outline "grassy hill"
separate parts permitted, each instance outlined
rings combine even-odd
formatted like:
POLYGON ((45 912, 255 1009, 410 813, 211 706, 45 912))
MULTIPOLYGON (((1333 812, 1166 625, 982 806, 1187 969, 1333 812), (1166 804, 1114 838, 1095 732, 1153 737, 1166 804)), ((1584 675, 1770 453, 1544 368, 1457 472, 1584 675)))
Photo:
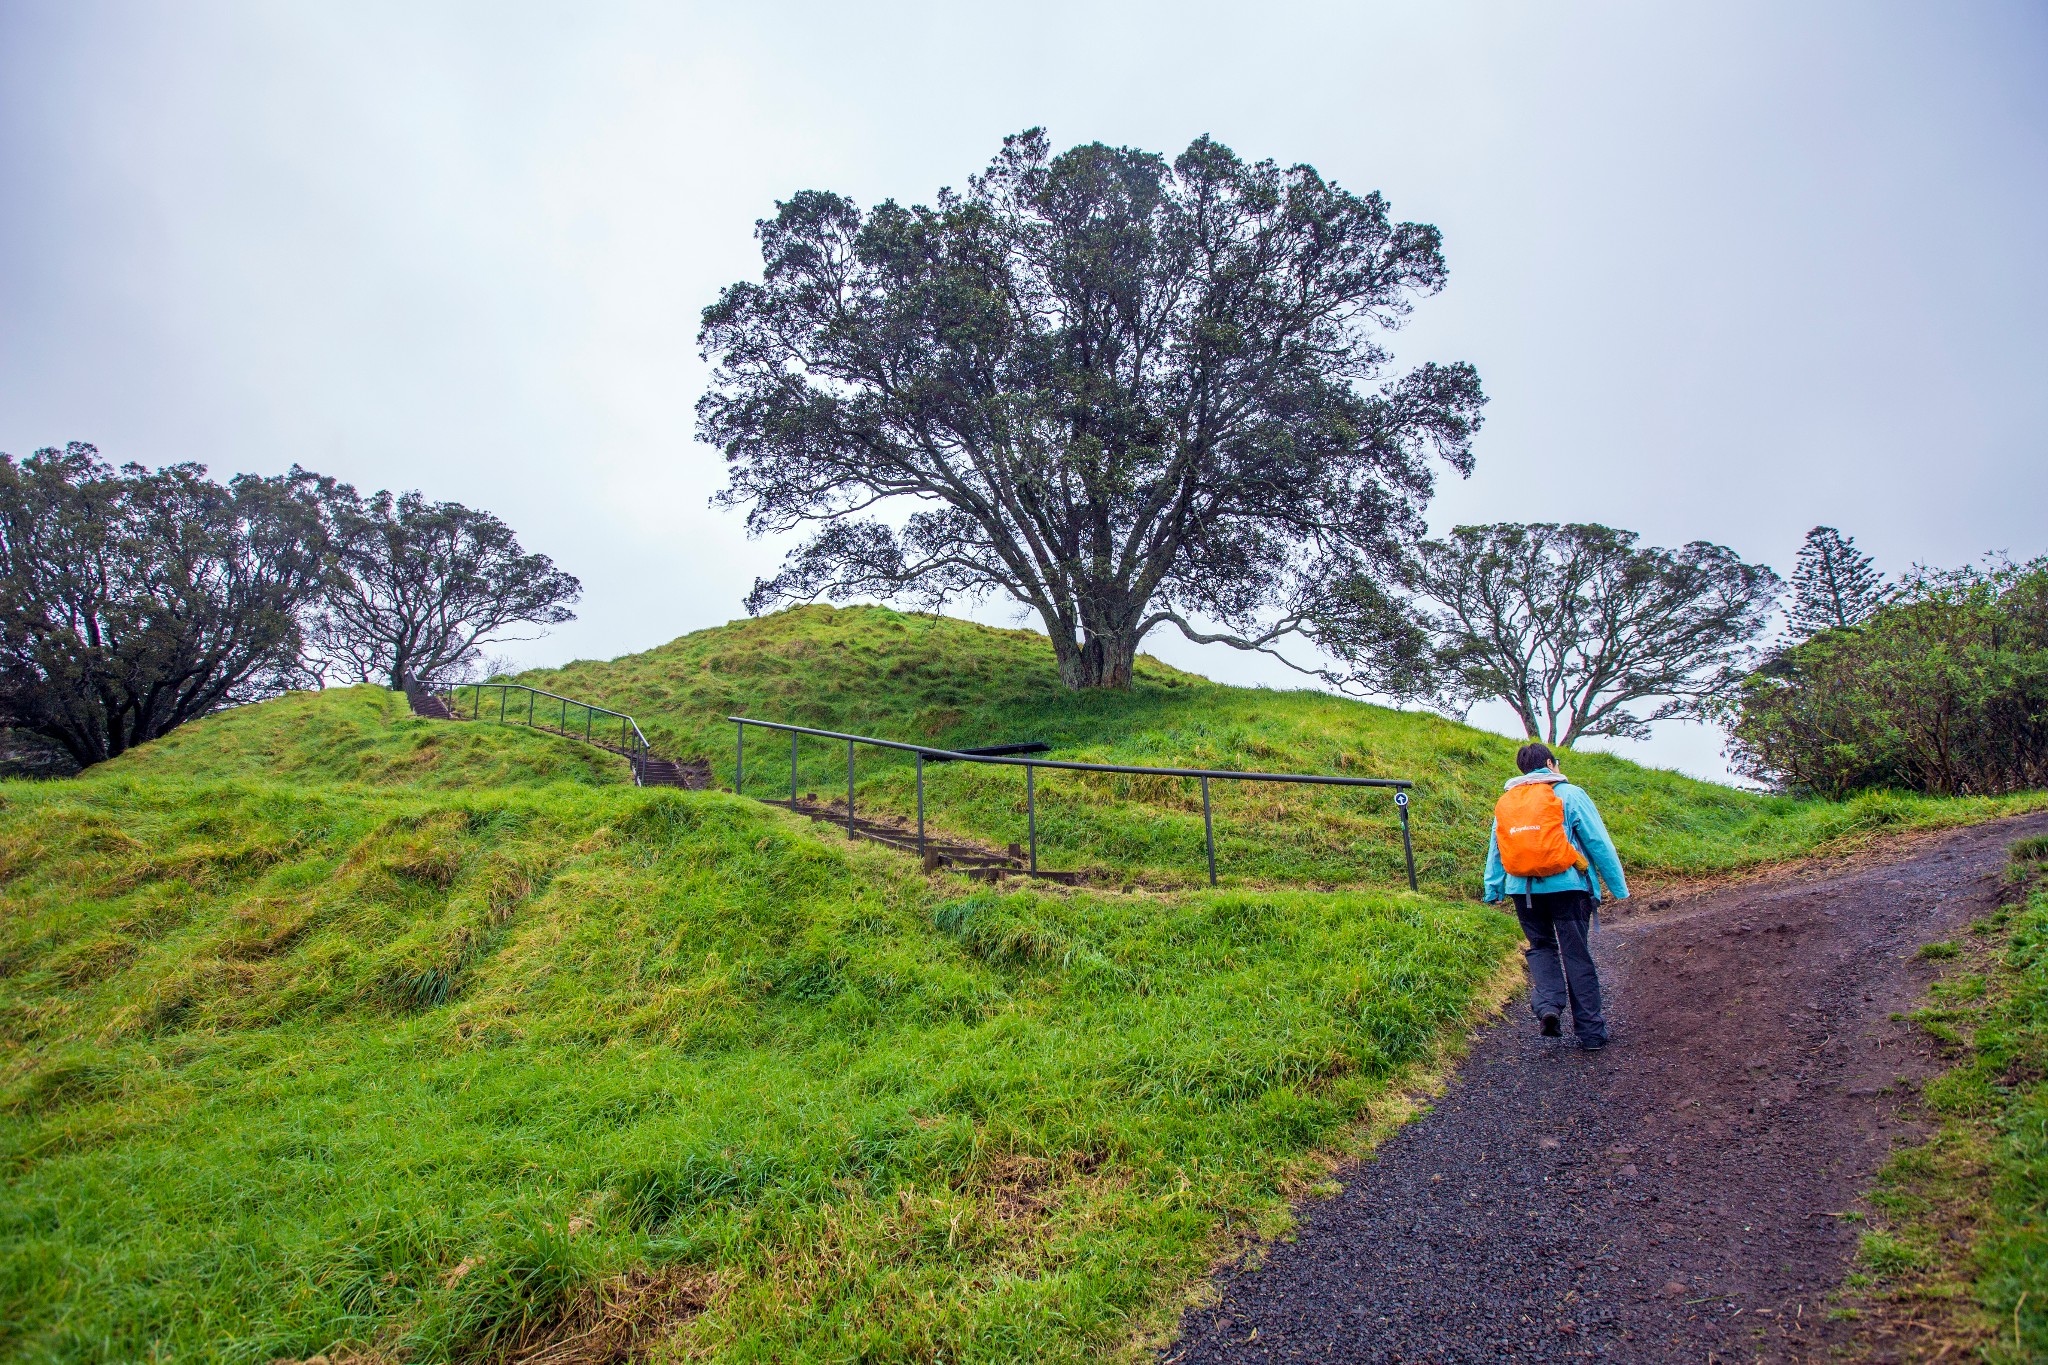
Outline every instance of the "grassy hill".
MULTIPOLYGON (((68 782, 0 782, 0 1355, 43 1360, 514 1360, 553 1345, 553 1361, 615 1358, 635 1336, 683 1359, 1072 1360, 1139 1356, 1234 1241, 1284 1224, 1287 1201, 1394 1114, 1512 978, 1517 934, 1506 916, 1470 904, 1478 842, 1511 745, 1469 727, 1321 696, 1224 688, 1146 661, 1130 694, 1074 697, 1059 689, 1037 637, 874 610, 805 609, 692 636, 641 656, 534 676, 557 689, 636 712, 664 750, 729 759, 728 710, 950 744, 1038 737, 1083 757, 1414 776, 1428 895, 1397 890, 1397 830, 1383 797, 1218 789, 1225 889, 1195 889, 1201 819, 1189 788, 1050 777, 1042 787, 1048 860, 1127 873, 1141 890, 983 889, 734 795, 634 788, 617 759, 540 732, 419 720, 377 688, 294 696, 208 719, 68 782)), ((2013 806, 1877 798, 1839 808, 1758 797, 1591 755, 1573 759, 1639 868, 1698 872, 1795 852, 1887 823, 1957 821, 2013 806)), ((931 775, 939 822, 988 839, 1022 834, 1015 776, 952 768, 931 775)), ((907 767, 867 759, 861 801, 908 809, 907 767)), ((844 779, 843 753, 819 744, 798 778, 823 793, 844 779)), ((762 791, 788 781, 763 747, 762 791)))
POLYGON ((453 726, 412 716, 405 696, 379 686, 360 686, 317 693, 294 693, 262 705, 235 709, 174 731, 97 771, 96 777, 197 780, 248 778, 298 785, 344 783, 450 791, 502 785, 614 785, 632 782, 625 760, 582 743, 525 728, 453 726))
POLYGON ((624 786, 565 741, 523 731, 414 720, 391 698, 361 689, 286 699, 211 719, 70 782, 0 783, 0 1356, 44 1360, 503 1359, 573 1337, 590 1359, 636 1332, 713 1359, 1098 1359, 1167 1329, 1185 1291, 1232 1240, 1284 1217, 1285 1199, 1409 1092, 1497 984, 1514 936, 1502 915, 1401 893, 1244 890, 1174 894, 979 889, 734 796, 624 786))
MULTIPOLYGON (((633 713, 661 751, 708 756, 728 784, 734 768, 732 713, 946 747, 1042 739, 1058 759, 1410 778, 1418 784, 1412 809, 1418 866, 1426 886, 1448 896, 1476 895, 1491 810, 1517 742, 1429 714, 1399 711, 1320 693, 1226 687, 1142 657, 1129 692, 1074 694, 1059 685, 1048 644, 1034 633, 877 609, 813 606, 697 632, 642 654, 523 674, 519 680, 633 713)), ((1597 798, 1630 868, 1654 875, 1708 874, 1794 856, 1889 825, 1949 823, 2022 807, 2032 800, 1952 802, 1879 794, 1840 804, 1761 796, 1586 751, 1568 757, 1571 775, 1597 798)), ((1220 869, 1227 883, 1388 886, 1403 881, 1398 822, 1388 793, 1218 782, 1213 788, 1220 869)), ((1200 793, 1192 781, 1043 773, 1038 784, 1040 854, 1047 867, 1109 869, 1160 884, 1192 884, 1203 874, 1200 793)), ((928 819, 939 829, 1002 843, 1025 837, 1022 774, 1011 768, 928 767, 928 819)), ((908 817, 915 793, 908 760, 864 750, 857 759, 859 806, 908 817)), ((808 739, 799 750, 799 787, 829 797, 846 789, 844 747, 808 739)), ((789 790, 787 742, 752 731, 746 790, 763 796, 789 790)))

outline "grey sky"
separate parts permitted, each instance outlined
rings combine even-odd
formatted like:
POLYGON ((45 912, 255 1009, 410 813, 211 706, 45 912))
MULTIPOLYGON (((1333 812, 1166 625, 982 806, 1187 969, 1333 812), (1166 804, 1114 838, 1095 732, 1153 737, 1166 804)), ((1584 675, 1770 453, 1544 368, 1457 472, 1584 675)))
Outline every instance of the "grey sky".
MULTIPOLYGON (((1205 131, 1248 156, 1302 162, 1444 230, 1452 283, 1395 342, 1400 360, 1471 359, 1493 397, 1472 480, 1444 484, 1431 521, 1601 519, 1662 543, 1711 538, 1787 571, 1804 530, 1821 521, 1854 533, 1885 569, 2048 550, 2048 252, 2048 5, 2030 4, 782 5, 105 4, 0 0, 0 450, 90 439, 115 461, 203 460, 219 475, 305 464, 364 486, 411 487, 495 510, 587 585, 580 621, 514 653, 529 662, 630 652, 738 615, 745 587, 781 554, 704 504, 721 480, 717 455, 692 443, 696 314, 723 284, 755 271, 752 222, 800 187, 917 201, 981 168, 1006 133, 1042 123, 1059 146, 1099 138, 1173 153, 1205 131)), ((1296 685, 1278 666, 1155 633, 1148 649, 1215 677, 1296 685)), ((1668 725, 1635 756, 1718 775, 1718 736, 1668 725)))

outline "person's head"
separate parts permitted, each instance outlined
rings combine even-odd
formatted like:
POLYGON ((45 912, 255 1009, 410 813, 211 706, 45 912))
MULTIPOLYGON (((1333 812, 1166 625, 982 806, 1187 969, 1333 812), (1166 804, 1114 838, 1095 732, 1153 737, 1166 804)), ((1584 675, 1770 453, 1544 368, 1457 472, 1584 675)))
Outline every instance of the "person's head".
POLYGON ((1517 765, 1521 773, 1527 774, 1543 768, 1549 768, 1555 771, 1560 771, 1555 756, 1550 748, 1539 742, 1532 742, 1521 747, 1516 756, 1517 765))

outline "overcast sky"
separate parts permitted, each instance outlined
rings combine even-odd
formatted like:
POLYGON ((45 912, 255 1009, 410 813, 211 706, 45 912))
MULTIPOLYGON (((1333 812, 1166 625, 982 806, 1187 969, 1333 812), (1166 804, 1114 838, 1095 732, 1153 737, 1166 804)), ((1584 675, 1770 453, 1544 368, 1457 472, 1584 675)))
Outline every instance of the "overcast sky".
MULTIPOLYGON (((1007 133, 1043 124, 1058 147, 1097 139, 1172 153, 1207 132, 1248 157, 1299 161, 1443 230, 1451 283, 1394 342, 1400 360, 1472 360, 1492 397, 1472 479, 1442 486, 1432 526, 1482 520, 1602 520, 1667 545, 1708 538, 1786 570, 1812 524, 1848 530, 1885 570, 2048 551, 2048 6, 2040 3, 972 5, 101 4, 0 2, 0 451, 91 440, 114 462, 202 460, 219 476, 307 465, 365 487, 406 487, 492 509, 586 584, 580 620, 514 652, 520 663, 621 655, 739 615, 744 591, 784 547, 744 539, 738 515, 708 509, 721 460, 692 439, 697 315, 723 285, 758 271, 752 224, 799 188, 919 202, 981 168, 1007 133)), ((1279 666, 1155 633, 1149 650, 1220 679, 1297 685, 1279 666)), ((1715 732, 1671 724, 1629 754, 1712 777, 1723 772, 1715 732)))

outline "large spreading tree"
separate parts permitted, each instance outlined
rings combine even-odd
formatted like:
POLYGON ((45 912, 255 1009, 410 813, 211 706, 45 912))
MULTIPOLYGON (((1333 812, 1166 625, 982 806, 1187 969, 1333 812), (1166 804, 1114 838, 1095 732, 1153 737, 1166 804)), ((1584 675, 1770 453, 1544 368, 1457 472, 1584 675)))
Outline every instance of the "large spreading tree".
POLYGON ((361 682, 386 681, 394 688, 452 682, 477 669, 485 645, 507 641, 520 628, 557 624, 575 618, 570 605, 580 594, 580 581, 556 567, 547 555, 525 551, 511 528, 493 514, 452 502, 430 502, 419 493, 359 495, 353 488, 328 481, 323 490, 336 551, 324 601, 311 620, 311 641, 323 664, 361 682))
POLYGON ((1010 137, 986 173, 928 206, 861 208, 835 193, 800 192, 758 226, 764 278, 731 285, 704 314, 700 342, 718 367, 698 409, 701 437, 724 451, 731 479, 720 500, 747 509, 752 533, 813 532, 776 575, 754 585, 750 611, 787 601, 868 596, 934 606, 954 595, 1006 594, 1040 616, 1069 687, 1128 686, 1139 642, 1165 624, 1194 639, 1268 650, 1292 633, 1323 644, 1359 607, 1334 585, 1378 582, 1420 534, 1436 456, 1467 474, 1483 396, 1471 366, 1427 364, 1395 376, 1382 338, 1447 278, 1437 228, 1393 221, 1381 196, 1351 194, 1307 167, 1246 162, 1204 137, 1177 158, 1091 143, 1053 157, 1041 130, 1010 137))
POLYGON ((329 548, 316 478, 297 471, 279 479, 240 475, 224 486, 211 481, 197 464, 113 469, 86 443, 44 449, 20 460, 0 453, 0 724, 34 732, 60 745, 80 766, 100 762, 221 707, 274 694, 301 679, 302 615, 325 588, 329 548))
POLYGON ((1456 527, 1447 537, 1419 545, 1407 580, 1419 611, 1418 686, 1457 706, 1494 698, 1510 706, 1528 735, 1566 746, 1595 735, 1643 739, 1653 721, 1704 714, 1739 683, 1749 662, 1747 649, 1767 626, 1782 581, 1768 566, 1747 563, 1726 547, 1697 541, 1676 549, 1640 545, 1636 533, 1594 524, 1503 524, 1456 527))

